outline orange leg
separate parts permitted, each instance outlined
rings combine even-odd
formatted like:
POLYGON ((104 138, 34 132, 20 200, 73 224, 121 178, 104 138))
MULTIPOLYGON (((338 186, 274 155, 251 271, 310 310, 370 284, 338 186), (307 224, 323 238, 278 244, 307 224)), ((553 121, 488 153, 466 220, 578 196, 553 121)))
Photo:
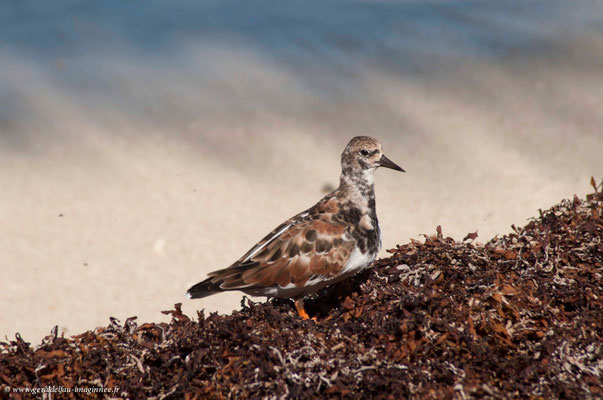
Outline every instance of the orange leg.
POLYGON ((299 298, 301 299, 297 299, 294 303, 297 310, 301 318, 305 320, 310 319, 310 318, 307 312, 305 311, 303 302, 303 298, 299 298))

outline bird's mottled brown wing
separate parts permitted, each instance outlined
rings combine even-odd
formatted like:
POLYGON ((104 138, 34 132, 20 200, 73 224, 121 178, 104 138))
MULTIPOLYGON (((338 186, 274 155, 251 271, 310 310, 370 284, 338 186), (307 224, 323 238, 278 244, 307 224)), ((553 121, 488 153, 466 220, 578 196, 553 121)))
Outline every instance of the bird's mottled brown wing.
POLYGON ((277 228, 229 268, 209 273, 210 280, 224 290, 253 288, 290 287, 303 287, 310 281, 318 279, 327 279, 335 277, 339 274, 346 264, 354 247, 354 241, 345 231, 345 225, 332 220, 328 214, 323 214, 321 218, 312 220, 298 220, 295 224, 290 220, 277 228))

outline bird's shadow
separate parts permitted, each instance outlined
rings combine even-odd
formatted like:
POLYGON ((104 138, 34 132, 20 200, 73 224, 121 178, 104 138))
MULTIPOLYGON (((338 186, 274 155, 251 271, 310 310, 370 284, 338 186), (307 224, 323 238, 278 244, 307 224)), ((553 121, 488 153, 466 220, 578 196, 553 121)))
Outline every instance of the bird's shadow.
MULTIPOLYGON (((370 271, 366 270, 350 278, 338 283, 322 289, 316 293, 309 295, 304 298, 304 303, 305 309, 311 318, 316 318, 316 320, 320 320, 335 316, 341 312, 342 308, 342 304, 349 295, 360 292, 362 283, 366 282, 370 275, 370 271)), ((269 302, 276 308, 281 308, 287 304, 295 313, 295 306, 293 300, 274 298, 269 302)))

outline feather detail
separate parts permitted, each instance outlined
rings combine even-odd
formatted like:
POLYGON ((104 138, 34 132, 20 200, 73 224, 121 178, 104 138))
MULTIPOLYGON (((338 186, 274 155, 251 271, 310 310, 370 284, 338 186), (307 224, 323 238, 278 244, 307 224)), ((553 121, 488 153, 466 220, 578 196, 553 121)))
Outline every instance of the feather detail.
MULTIPOLYGON (((309 219, 295 223, 290 220, 276 228, 260 242, 246 253, 243 257, 228 268, 210 273, 210 280, 206 286, 214 291, 225 290, 250 290, 256 292, 262 288, 271 288, 278 291, 278 288, 293 286, 301 288, 313 277, 322 276, 326 279, 337 276, 345 266, 355 243, 351 236, 345 234, 345 226, 324 212, 319 219, 309 219)), ((330 211, 335 211, 333 203, 326 202, 330 211)))

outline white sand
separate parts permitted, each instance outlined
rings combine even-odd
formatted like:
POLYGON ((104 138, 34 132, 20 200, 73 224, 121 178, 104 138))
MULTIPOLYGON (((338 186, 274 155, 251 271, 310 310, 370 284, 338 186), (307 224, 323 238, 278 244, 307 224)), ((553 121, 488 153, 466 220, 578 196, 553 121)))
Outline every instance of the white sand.
POLYGON ((186 6, 158 1, 150 10, 129 10, 115 1, 94 7, 67 0, 33 8, 4 5, 0 10, 0 279, 0 338, 20 333, 35 344, 55 325, 68 336, 108 323, 110 315, 122 319, 136 315, 141 322, 167 320, 160 312, 181 301, 187 315, 199 310, 227 312, 239 306, 241 294, 236 292, 193 301, 184 298, 185 290, 210 271, 228 266, 278 223, 313 204, 324 194, 323 187, 338 183, 340 153, 350 137, 365 133, 380 138, 388 156, 409 172, 377 171, 377 203, 386 249, 442 226, 445 234, 458 239, 478 229, 480 242, 510 231, 510 224, 522 225, 538 211, 565 198, 589 192, 589 177, 603 177, 603 3, 586 1, 476 2, 383 3, 299 2, 299 6, 275 7, 271 1, 247 9, 232 1, 186 6))

